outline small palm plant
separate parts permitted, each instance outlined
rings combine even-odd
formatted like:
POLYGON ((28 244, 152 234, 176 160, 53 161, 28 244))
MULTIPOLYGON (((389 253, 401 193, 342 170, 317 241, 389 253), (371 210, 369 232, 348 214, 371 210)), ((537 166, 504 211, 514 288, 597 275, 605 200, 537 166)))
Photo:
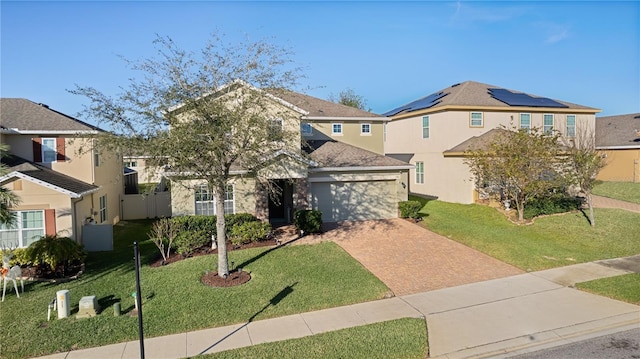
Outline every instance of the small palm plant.
POLYGON ((57 235, 45 235, 39 240, 32 243, 27 250, 27 257, 40 272, 49 273, 60 274, 64 276, 73 263, 78 261, 82 262, 86 257, 86 253, 81 245, 67 237, 61 237, 57 235))

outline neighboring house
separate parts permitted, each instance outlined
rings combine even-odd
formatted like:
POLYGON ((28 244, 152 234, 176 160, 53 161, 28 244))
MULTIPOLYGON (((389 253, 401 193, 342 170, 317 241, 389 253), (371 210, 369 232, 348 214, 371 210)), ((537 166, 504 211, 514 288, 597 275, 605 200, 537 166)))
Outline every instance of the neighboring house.
MULTIPOLYGON (((273 198, 254 177, 247 176, 243 168, 231 168, 233 176, 229 184, 225 202, 225 213, 247 212, 274 223, 290 223, 295 209, 320 209, 324 222, 389 218, 398 217, 398 202, 408 200, 407 187, 409 164, 383 155, 383 125, 387 118, 369 112, 289 91, 270 91, 274 106, 278 107, 281 114, 288 114, 278 119, 284 128, 293 128, 300 133, 299 142, 285 147, 290 149, 273 154, 272 158, 277 160, 278 166, 265 168, 258 173, 282 190, 273 198)), ((171 186, 173 215, 200 214, 215 214, 215 200, 202 181, 190 180, 171 186)))
POLYGON ((595 137, 596 149, 602 152, 606 160, 606 165, 598 174, 597 179, 605 181, 640 182, 640 113, 622 115, 601 117, 596 118, 596 133, 595 137))
POLYGON ((544 131, 558 131, 566 141, 575 141, 581 133, 593 134, 595 127, 595 114, 601 110, 563 101, 540 97, 472 81, 459 83, 385 113, 392 120, 386 124, 385 154, 411 163, 413 167, 410 173, 409 189, 411 193, 436 197, 444 201, 460 203, 472 203, 479 198, 469 168, 464 162, 464 151, 490 141, 492 134, 488 131, 500 127, 524 129, 539 128, 544 131))
POLYGON ((9 146, 9 156, 1 160, 8 168, 8 173, 0 178, 0 184, 17 195, 20 200, 18 206, 12 209, 17 215, 17 224, 12 227, 0 226, 0 242, 7 244, 18 242, 19 247, 25 247, 41 236, 58 234, 82 242, 82 226, 87 223, 104 224, 115 224, 120 220, 119 207, 120 197, 123 192, 122 161, 118 156, 102 154, 93 150, 93 141, 86 137, 98 133, 101 129, 54 110, 45 105, 19 98, 2 98, 0 104, 0 142, 9 146))

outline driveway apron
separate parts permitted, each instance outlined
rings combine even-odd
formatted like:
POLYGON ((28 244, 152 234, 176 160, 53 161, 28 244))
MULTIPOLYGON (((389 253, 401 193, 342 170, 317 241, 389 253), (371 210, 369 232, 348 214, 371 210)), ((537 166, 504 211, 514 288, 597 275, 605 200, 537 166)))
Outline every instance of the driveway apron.
POLYGON ((337 224, 329 224, 322 235, 310 236, 304 242, 314 242, 320 240, 333 240, 388 286, 396 296, 405 295, 522 274, 522 270, 491 257, 471 248, 430 231, 417 224, 401 219, 345 222, 337 224))

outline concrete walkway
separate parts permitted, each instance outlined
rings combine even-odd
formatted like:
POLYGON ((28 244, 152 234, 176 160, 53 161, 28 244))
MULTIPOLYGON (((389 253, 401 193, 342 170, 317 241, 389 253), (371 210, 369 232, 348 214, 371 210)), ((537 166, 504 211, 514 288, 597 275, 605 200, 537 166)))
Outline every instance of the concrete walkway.
MULTIPOLYGON (((570 287, 577 282, 620 275, 640 270, 640 255, 632 257, 587 263, 524 274, 392 298, 271 319, 154 338, 145 339, 145 353, 147 358, 181 358, 270 342, 302 337, 357 326, 408 317, 426 318, 429 336, 430 358, 503 357, 576 341, 599 335, 640 327, 640 307, 580 291, 570 287)), ((133 341, 100 347, 54 354, 43 358, 139 358, 139 341, 133 341)))
POLYGON ((640 204, 633 203, 600 196, 592 195, 593 204, 594 208, 614 208, 623 209, 628 211, 640 213, 640 204))

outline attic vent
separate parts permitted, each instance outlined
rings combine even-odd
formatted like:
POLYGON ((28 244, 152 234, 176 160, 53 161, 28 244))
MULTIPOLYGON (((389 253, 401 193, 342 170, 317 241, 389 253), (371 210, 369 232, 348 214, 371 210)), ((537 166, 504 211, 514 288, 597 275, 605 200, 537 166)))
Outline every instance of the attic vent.
POLYGON ((455 87, 460 85, 460 83, 457 83, 453 85, 450 87, 455 87))
POLYGON ((49 108, 49 106, 48 105, 43 103, 39 103, 39 105, 45 108, 49 108))
POLYGON ((636 119, 640 118, 640 115, 638 115, 633 117, 636 119))

